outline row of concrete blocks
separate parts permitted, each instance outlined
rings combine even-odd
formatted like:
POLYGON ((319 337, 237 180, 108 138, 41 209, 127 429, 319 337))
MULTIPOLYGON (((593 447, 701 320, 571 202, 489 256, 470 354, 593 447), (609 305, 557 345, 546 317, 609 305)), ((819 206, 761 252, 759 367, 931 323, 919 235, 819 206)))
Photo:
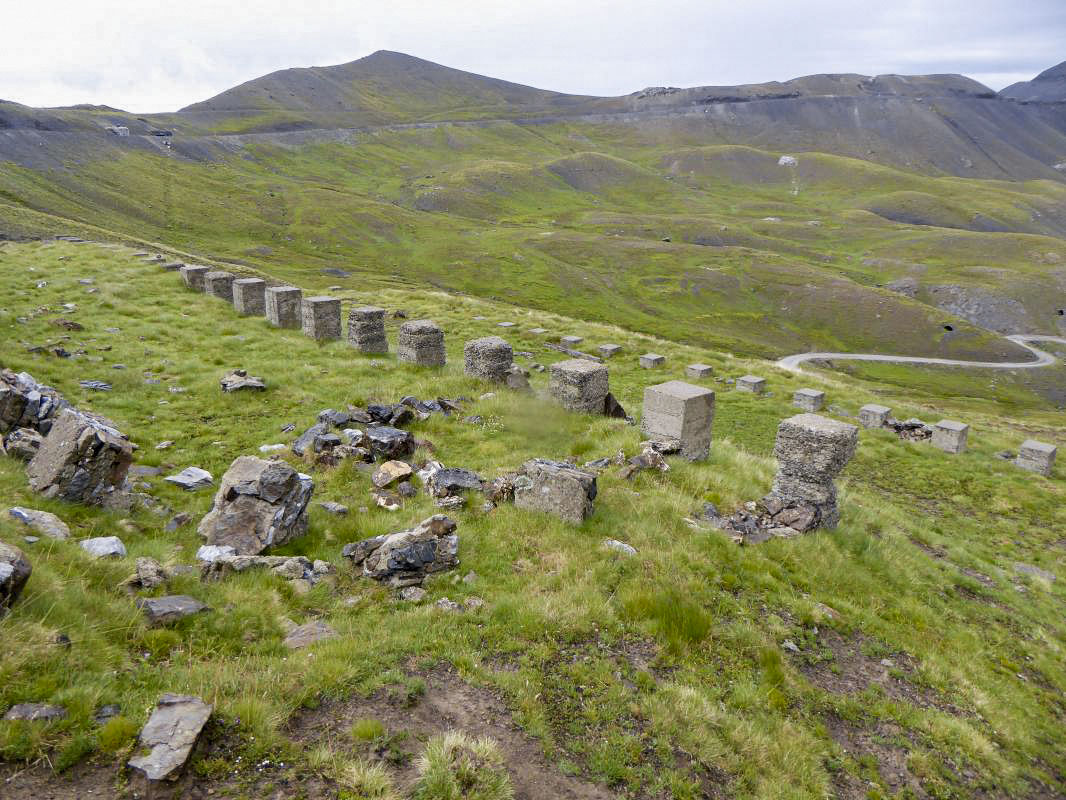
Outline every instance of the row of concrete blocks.
MULTIPOLYGON (((1021 446, 1019 453, 1013 462, 1020 468, 1047 476, 1051 475, 1058 449, 1053 445, 1032 440, 1026 440, 1021 446)), ((942 420, 933 426, 933 433, 930 441, 934 447, 952 454, 959 454, 965 451, 968 439, 969 425, 954 420, 942 420)), ((887 423, 891 414, 891 409, 880 404, 867 404, 860 409, 859 420, 862 427, 869 429, 883 428, 887 423)))

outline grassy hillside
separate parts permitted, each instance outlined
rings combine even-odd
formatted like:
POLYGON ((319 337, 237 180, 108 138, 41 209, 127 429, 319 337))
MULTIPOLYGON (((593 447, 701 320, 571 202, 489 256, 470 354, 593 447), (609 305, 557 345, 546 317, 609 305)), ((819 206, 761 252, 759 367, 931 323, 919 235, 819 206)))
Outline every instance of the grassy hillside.
MULTIPOLYGON (((595 515, 577 529, 507 505, 485 514, 477 501, 457 512, 461 567, 428 582, 429 598, 415 605, 354 574, 339 556, 344 543, 407 527, 437 510, 423 494, 391 514, 370 503, 368 475, 350 465, 327 470, 291 461, 314 475, 316 500, 342 501, 352 512, 339 518, 314 505, 309 533, 281 550, 337 564, 337 581, 302 593, 265 571, 202 584, 194 573, 174 576, 167 591, 195 595, 214 609, 169 628, 149 629, 120 582, 146 554, 168 565, 192 565, 211 491, 185 494, 149 475, 150 494, 193 523, 165 533, 166 515, 138 510, 129 516, 42 500, 28 492, 21 463, 0 457, 0 490, 6 502, 51 510, 71 524, 74 541, 24 543, 25 529, 0 514, 0 539, 24 547, 35 569, 22 598, 0 623, 0 708, 19 701, 61 702, 71 717, 51 724, 0 722, 0 774, 5 798, 126 794, 117 769, 160 691, 198 693, 216 705, 215 719, 180 791, 190 796, 390 797, 404 793, 427 739, 449 723, 496 739, 512 781, 523 796, 679 798, 1062 797, 1066 563, 1063 467, 1048 480, 1019 470, 994 455, 1032 436, 1063 445, 1061 415, 1024 386, 978 401, 962 371, 909 388, 884 377, 797 377, 761 362, 645 335, 634 329, 389 281, 343 280, 302 273, 310 289, 327 280, 345 284, 339 296, 437 319, 447 331, 448 367, 424 371, 237 317, 228 304, 183 290, 177 277, 131 258, 132 249, 58 243, 0 244, 2 363, 53 384, 74 403, 110 416, 138 445, 137 464, 171 471, 196 464, 219 476, 235 457, 293 437, 323 409, 401 397, 468 396, 462 414, 411 425, 440 461, 494 476, 534 456, 587 460, 637 451, 638 431, 622 422, 563 413, 544 401, 491 388, 461 375, 461 342, 514 320, 507 338, 541 364, 560 358, 526 330, 536 326, 626 347, 610 365, 612 390, 637 417, 644 386, 678 376, 690 361, 710 363, 722 379, 752 372, 768 377, 771 397, 740 394, 720 382, 712 458, 623 481, 612 466, 601 475, 595 515), (970 450, 957 457, 869 430, 841 479, 843 523, 839 529, 742 549, 714 530, 693 529, 682 520, 708 501, 726 512, 767 492, 775 468, 770 453, 776 424, 791 413, 791 391, 805 385, 827 390, 829 401, 851 413, 871 400, 892 406, 899 417, 959 418, 973 425, 970 450), (280 644, 288 625, 319 619, 337 629, 339 638, 293 653, 280 644), (78 538, 120 534, 130 555, 117 561, 93 561, 77 545, 78 538), (265 394, 221 395, 217 379, 236 366, 268 380, 265 394), (650 349, 667 355, 667 367, 652 374, 637 367, 636 355, 650 349), (476 595, 485 605, 456 615, 434 607, 442 596, 461 603, 476 595), (65 302, 84 331, 68 332, 52 324, 65 302), (84 354, 63 360, 29 348, 54 342, 84 354), (118 703, 121 715, 101 727, 92 720, 97 706, 118 703), (609 536, 638 549, 632 558, 601 547, 609 536), (86 378, 112 382, 111 392, 87 392, 77 384, 86 378), (1056 580, 1021 573, 1017 564, 1039 566, 1056 580)), ((238 231, 249 205, 231 202, 229 223, 238 231)), ((240 247, 238 236, 216 233, 210 247, 240 247)), ((235 199, 205 180, 201 197, 235 199)), ((188 236, 182 223, 158 230, 179 241, 188 236)), ((395 222, 418 214, 383 202, 395 222)), ((443 216, 473 243, 475 230, 443 216)), ((327 211, 307 200, 300 214, 327 211)), ((222 230, 204 214, 202 231, 222 230)))

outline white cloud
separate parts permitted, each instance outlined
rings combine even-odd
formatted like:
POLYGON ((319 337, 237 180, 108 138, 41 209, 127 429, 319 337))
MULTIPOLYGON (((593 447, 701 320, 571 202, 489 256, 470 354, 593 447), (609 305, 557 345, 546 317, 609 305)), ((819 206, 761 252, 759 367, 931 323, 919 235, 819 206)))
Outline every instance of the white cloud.
POLYGON ((174 110, 262 74, 287 67, 341 63, 380 49, 398 50, 449 65, 518 82, 575 93, 622 94, 650 85, 687 85, 759 82, 821 72, 964 72, 997 88, 1032 75, 1066 58, 1066 2, 1051 0, 1007 4, 994 0, 900 0, 876 3, 859 0, 814 0, 802 3, 780 0, 662 0, 657 3, 633 0, 529 0, 521 4, 474 0, 394 0, 390 2, 327 0, 251 0, 241 3, 195 0, 135 4, 124 0, 54 0, 23 4, 8 0, 2 13, 7 34, 0 56, 0 97, 36 106, 91 102, 141 111, 174 110))

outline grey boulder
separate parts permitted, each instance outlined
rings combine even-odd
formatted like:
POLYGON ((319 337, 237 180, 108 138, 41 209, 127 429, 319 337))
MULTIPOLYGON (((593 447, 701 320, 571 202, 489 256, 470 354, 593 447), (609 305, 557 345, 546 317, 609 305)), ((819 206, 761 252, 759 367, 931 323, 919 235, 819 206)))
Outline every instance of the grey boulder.
POLYGON ((139 744, 150 751, 146 754, 133 757, 128 762, 128 766, 149 783, 177 780, 200 734, 212 713, 212 706, 197 697, 171 694, 163 694, 140 735, 139 744))

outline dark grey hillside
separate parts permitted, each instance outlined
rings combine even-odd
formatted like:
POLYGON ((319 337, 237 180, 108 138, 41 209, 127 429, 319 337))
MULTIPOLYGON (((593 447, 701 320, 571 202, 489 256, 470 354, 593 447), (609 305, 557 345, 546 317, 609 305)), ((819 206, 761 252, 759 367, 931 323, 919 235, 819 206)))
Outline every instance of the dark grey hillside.
POLYGON ((1016 83, 1006 88, 1000 92, 1000 96, 1006 99, 1026 103, 1066 103, 1066 61, 1041 73, 1030 81, 1016 83))

